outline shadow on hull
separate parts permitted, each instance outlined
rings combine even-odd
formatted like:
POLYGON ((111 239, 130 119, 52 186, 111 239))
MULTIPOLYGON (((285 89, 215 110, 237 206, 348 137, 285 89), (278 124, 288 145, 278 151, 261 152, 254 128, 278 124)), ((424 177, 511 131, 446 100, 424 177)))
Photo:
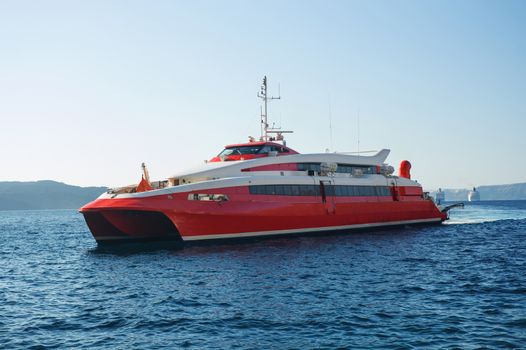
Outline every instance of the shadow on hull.
POLYGON ((171 241, 182 242, 181 236, 172 221, 161 212, 152 211, 130 210, 105 210, 103 211, 87 211, 82 213, 89 228, 93 236, 98 243, 109 244, 128 242, 171 241))

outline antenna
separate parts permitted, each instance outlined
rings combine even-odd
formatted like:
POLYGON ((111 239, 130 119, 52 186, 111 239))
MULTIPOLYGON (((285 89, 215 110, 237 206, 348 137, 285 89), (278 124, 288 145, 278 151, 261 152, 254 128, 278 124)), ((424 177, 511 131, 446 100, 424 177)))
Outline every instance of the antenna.
POLYGON ((356 153, 360 153, 360 109, 358 109, 357 114, 357 135, 358 133, 357 142, 358 152, 356 153))
POLYGON ((328 103, 329 121, 330 140, 330 147, 331 151, 334 151, 333 146, 333 140, 332 123, 332 119, 331 104, 330 95, 328 95, 328 103))
MULTIPOLYGON (((260 92, 256 95, 263 101, 263 105, 261 108, 261 134, 260 141, 268 141, 272 138, 267 135, 270 133, 277 133, 277 140, 283 140, 283 133, 292 133, 292 131, 282 131, 281 128, 275 128, 273 123, 273 126, 269 128, 268 119, 268 102, 274 100, 280 100, 281 96, 276 97, 268 96, 268 91, 267 78, 268 77, 264 76, 260 92)), ((280 90, 280 85, 278 89, 280 90)))
POLYGON ((267 78, 268 77, 264 76, 260 91, 257 96, 263 100, 263 105, 261 115, 261 122, 262 126, 261 135, 261 141, 267 141, 268 139, 268 101, 279 99, 281 99, 281 96, 275 97, 269 97, 268 95, 267 78))

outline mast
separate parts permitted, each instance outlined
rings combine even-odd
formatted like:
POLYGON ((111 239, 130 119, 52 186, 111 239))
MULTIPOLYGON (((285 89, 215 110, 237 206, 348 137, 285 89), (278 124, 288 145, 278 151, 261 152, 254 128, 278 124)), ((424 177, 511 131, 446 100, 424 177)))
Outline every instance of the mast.
POLYGON ((268 102, 273 100, 277 100, 281 99, 281 96, 276 97, 268 96, 268 91, 267 78, 268 77, 264 76, 260 91, 257 95, 263 102, 261 110, 261 134, 260 141, 266 142, 274 139, 267 134, 273 133, 277 134, 277 140, 283 140, 283 133, 292 133, 292 131, 283 131, 279 128, 269 127, 268 120, 268 102))

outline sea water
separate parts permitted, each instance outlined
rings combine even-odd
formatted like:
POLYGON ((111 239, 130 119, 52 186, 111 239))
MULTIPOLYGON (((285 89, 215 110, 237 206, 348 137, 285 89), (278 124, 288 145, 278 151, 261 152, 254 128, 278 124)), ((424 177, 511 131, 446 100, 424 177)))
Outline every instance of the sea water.
POLYGON ((188 247, 166 244, 129 244, 110 247, 97 247, 80 214, 73 210, 37 211, 0 211, 0 349, 45 349, 62 348, 83 349, 156 349, 160 348, 269 349, 339 348, 386 349, 438 348, 480 349, 526 348, 526 201, 468 203, 466 209, 453 209, 449 223, 438 226, 415 227, 314 237, 276 238, 252 242, 188 247))

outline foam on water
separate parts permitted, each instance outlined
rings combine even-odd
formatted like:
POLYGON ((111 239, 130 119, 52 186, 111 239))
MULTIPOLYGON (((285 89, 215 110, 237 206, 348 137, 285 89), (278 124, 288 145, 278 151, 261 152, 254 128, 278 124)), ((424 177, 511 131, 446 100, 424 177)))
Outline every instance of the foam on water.
POLYGON ((471 224, 488 222, 492 222, 500 220, 522 220, 526 219, 526 206, 522 205, 524 201, 482 201, 480 202, 466 202, 464 208, 456 208, 450 211, 450 219, 444 223, 447 224, 471 224))

